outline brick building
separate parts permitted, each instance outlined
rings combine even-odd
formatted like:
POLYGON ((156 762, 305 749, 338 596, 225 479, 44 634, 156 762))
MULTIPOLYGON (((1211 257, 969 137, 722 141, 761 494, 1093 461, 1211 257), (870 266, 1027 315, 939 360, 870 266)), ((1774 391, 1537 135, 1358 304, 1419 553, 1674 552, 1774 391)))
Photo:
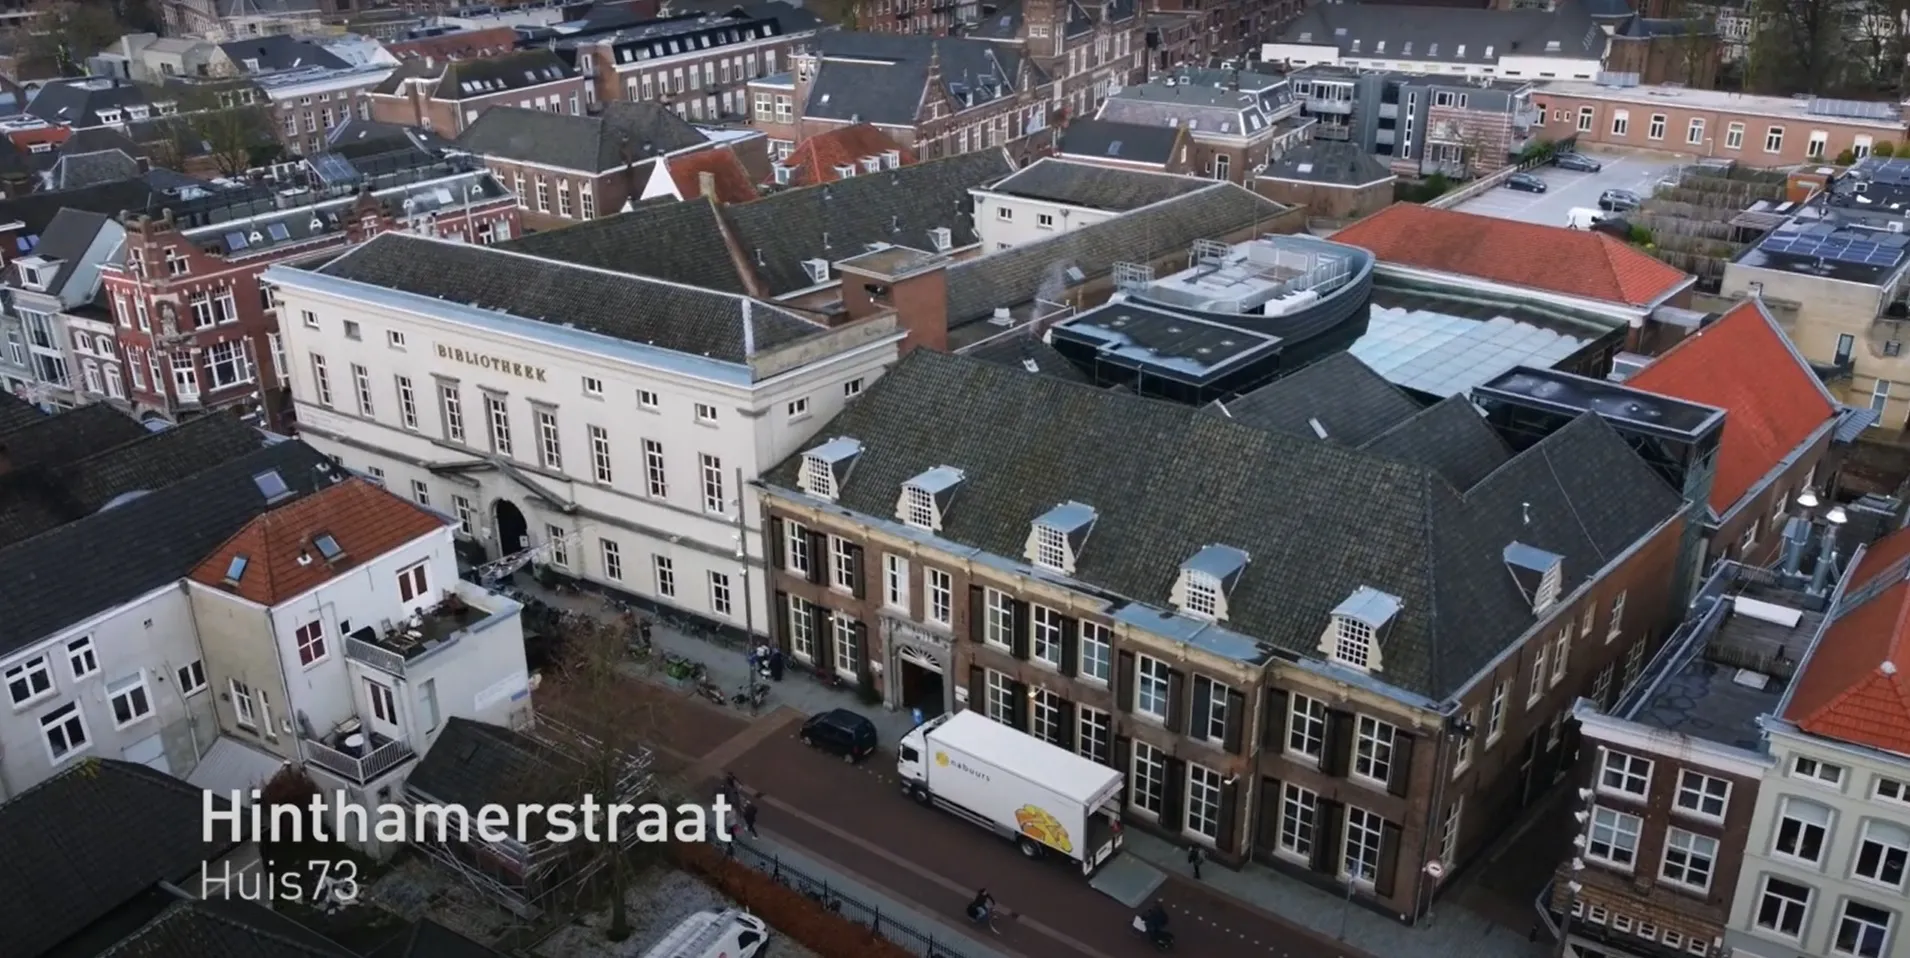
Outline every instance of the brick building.
POLYGON ((1355 220, 1375 213, 1393 204, 1397 174, 1353 144, 1341 141, 1313 140, 1302 143, 1277 158, 1252 180, 1252 187, 1263 196, 1283 204, 1305 207, 1308 216, 1331 220, 1355 220))
MULTIPOLYGON (((852 9, 850 23, 857 32, 932 35, 944 36, 959 34, 959 27, 979 22, 983 17, 982 4, 977 0, 857 0, 852 9)), ((999 7, 991 4, 991 12, 999 13, 999 7)))
POLYGON ((588 82, 592 102, 662 102, 691 120, 715 122, 747 119, 749 108, 746 83, 788 69, 791 54, 811 43, 824 23, 804 10, 781 3, 757 2, 735 5, 726 12, 695 12, 663 17, 602 33, 590 33, 556 42, 554 47, 588 82))
POLYGON ((1104 102, 1096 119, 1120 123, 1185 128, 1191 151, 1185 161, 1191 173, 1249 185, 1259 170, 1308 138, 1316 119, 1300 116, 1300 106, 1286 78, 1249 71, 1180 68, 1162 80, 1124 88, 1104 102))
POLYGON ((1377 377, 1288 377, 1243 402, 1265 414, 1221 416, 974 359, 915 350, 818 433, 819 440, 762 479, 774 634, 795 659, 865 685, 894 706, 974 710, 1124 771, 1129 822, 1235 863, 1251 857, 1410 922, 1439 892, 1420 853, 1463 866, 1548 787, 1570 752, 1562 732, 1573 701, 1619 661, 1649 656, 1671 625, 1670 582, 1686 509, 1603 418, 1587 415, 1518 453, 1457 398, 1425 410, 1377 377), (1171 437, 1125 448, 1116 473, 1056 466, 1089 436, 1171 437), (1351 390, 1371 391, 1375 413, 1326 440, 1308 426, 1351 390), (1442 471, 1421 439, 1433 430, 1492 464, 1477 471, 1442 471), (1399 499, 1384 503, 1340 489, 1378 489, 1377 473, 1401 477, 1399 499), (924 433, 920 417, 954 402, 965 415, 924 433), (1423 545, 1438 527, 1455 535, 1429 562, 1423 545))
POLYGON ((365 95, 387 79, 400 62, 369 38, 347 34, 310 39, 281 35, 253 37, 221 43, 221 49, 240 73, 252 81, 269 106, 275 131, 286 152, 296 157, 324 152, 327 133, 353 118, 368 119, 370 107, 365 95))
POLYGON ((777 158, 773 174, 774 185, 782 186, 809 186, 915 163, 915 153, 873 125, 867 123, 838 128, 805 138, 788 153, 777 158))
POLYGON ((457 31, 387 43, 384 48, 393 55, 404 60, 420 59, 433 62, 446 60, 484 58, 508 54, 516 49, 517 32, 506 25, 478 29, 457 31))
POLYGON ((266 187, 240 200, 224 193, 197 203, 175 203, 166 216, 136 216, 127 223, 124 265, 106 269, 104 285, 128 379, 126 394, 134 411, 143 417, 173 420, 220 408, 257 416, 259 422, 282 430, 291 424, 277 309, 261 287, 260 274, 271 264, 325 259, 379 232, 398 228, 486 244, 512 237, 521 230, 514 198, 488 171, 430 157, 418 157, 408 165, 359 163, 382 172, 367 176, 364 192, 358 184, 304 191, 307 203, 289 207, 275 189, 266 187))
POLYGON ((411 59, 366 95, 373 120, 407 126, 418 126, 447 137, 457 137, 491 107, 504 105, 581 116, 586 104, 587 81, 549 50, 529 50, 490 58, 434 61, 411 59))
MULTIPOLYGON (((516 196, 526 229, 541 230, 618 213, 635 201, 672 191, 667 158, 714 148, 719 145, 659 102, 612 102, 595 114, 579 116, 513 107, 495 107, 482 114, 458 139, 457 148, 478 158, 516 196)), ((766 161, 757 176, 767 179, 766 161)))
POLYGON ((1547 140, 1576 135, 1578 144, 1643 148, 1705 158, 1728 159, 1753 167, 1776 168, 1834 160, 1847 149, 1860 159, 1881 143, 1903 144, 1910 129, 1902 108, 1894 103, 1751 95, 1674 87, 1611 87, 1588 82, 1553 81, 1540 84, 1532 91, 1531 100, 1542 116, 1535 131, 1547 140))

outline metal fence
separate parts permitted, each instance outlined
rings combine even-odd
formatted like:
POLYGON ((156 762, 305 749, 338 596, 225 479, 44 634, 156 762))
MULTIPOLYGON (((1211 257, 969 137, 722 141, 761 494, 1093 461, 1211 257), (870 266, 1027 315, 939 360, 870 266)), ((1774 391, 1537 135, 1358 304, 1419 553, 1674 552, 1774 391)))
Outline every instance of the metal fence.
POLYGON ((873 931, 899 946, 925 958, 965 958, 965 954, 948 942, 899 922, 876 907, 844 895, 825 881, 817 879, 781 861, 777 856, 766 854, 741 842, 720 842, 720 847, 731 858, 769 876, 815 901, 821 906, 873 931))

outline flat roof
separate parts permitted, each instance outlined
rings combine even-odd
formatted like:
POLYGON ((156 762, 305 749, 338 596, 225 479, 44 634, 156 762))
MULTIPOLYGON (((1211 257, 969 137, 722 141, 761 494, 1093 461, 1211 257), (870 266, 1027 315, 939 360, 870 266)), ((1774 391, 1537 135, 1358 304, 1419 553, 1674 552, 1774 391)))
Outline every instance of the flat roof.
POLYGON ((1707 110, 1770 117, 1787 120, 1865 126, 1901 133, 1905 127, 1898 104, 1890 101, 1853 101, 1742 94, 1720 90, 1706 90, 1658 85, 1654 86, 1612 87, 1588 81, 1564 80, 1544 80, 1535 84, 1534 95, 1549 93, 1638 104, 1661 104, 1673 108, 1707 110), (1858 115, 1867 111, 1875 115, 1858 115))
POLYGON ((1752 751, 1762 748, 1758 717, 1776 712, 1791 678, 1789 671, 1802 657, 1825 615, 1787 604, 1781 590, 1763 589, 1722 597, 1724 607, 1715 611, 1723 620, 1696 651, 1670 673, 1637 706, 1630 719, 1644 725, 1752 751), (1781 657, 1789 666, 1771 665, 1771 672, 1742 667, 1781 657))
POLYGON ((1722 427, 1725 411, 1715 407, 1675 399, 1609 382, 1549 369, 1520 366, 1474 388, 1474 399, 1498 396, 1517 400, 1526 405, 1547 408, 1569 415, 1591 411, 1626 427, 1692 442, 1722 427))
POLYGON ((1252 356, 1274 349, 1282 341, 1278 336, 1255 332, 1132 301, 1110 302, 1057 325, 1054 333, 1097 346, 1103 359, 1158 374, 1178 374, 1194 379, 1205 379, 1230 366, 1236 366, 1252 356))
POLYGON ((1503 315, 1471 318, 1434 309, 1383 304, 1377 294, 1372 304, 1367 332, 1347 350, 1395 385, 1443 398, 1466 393, 1518 366, 1550 366, 1562 361, 1589 343, 1592 337, 1581 337, 1549 329, 1503 315))
POLYGON ((1778 227, 1741 253, 1735 262, 1746 267, 1770 269, 1870 285, 1882 285, 1910 260, 1910 235, 1847 226, 1833 216, 1829 219, 1814 222, 1800 216, 1778 227))

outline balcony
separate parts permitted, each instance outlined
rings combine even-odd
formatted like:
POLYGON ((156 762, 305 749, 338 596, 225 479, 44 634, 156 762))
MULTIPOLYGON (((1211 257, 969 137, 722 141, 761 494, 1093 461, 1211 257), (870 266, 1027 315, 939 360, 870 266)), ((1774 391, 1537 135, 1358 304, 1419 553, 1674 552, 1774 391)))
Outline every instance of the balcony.
POLYGON ((448 590, 437 606, 407 619, 386 621, 359 629, 345 638, 345 656, 349 659, 394 676, 404 677, 425 659, 436 657, 475 633, 484 631, 517 615, 521 608, 513 601, 460 579, 453 590, 448 590))
POLYGON ((302 744, 305 757, 310 763, 360 785, 366 784, 416 756, 406 741, 389 738, 363 728, 361 721, 355 717, 346 720, 321 739, 305 738, 302 744))
POLYGON ((1312 128, 1312 136, 1316 139, 1342 141, 1350 140, 1350 126, 1341 124, 1319 123, 1312 128))
POLYGON ((1305 102, 1305 107, 1308 112, 1316 114, 1336 114, 1349 115, 1353 112, 1354 106, 1352 99, 1329 99, 1309 96, 1305 102))
POLYGON ((1522 107, 1514 110, 1512 117, 1512 123, 1515 128, 1521 130, 1527 130, 1543 122, 1543 112, 1535 108, 1522 107))

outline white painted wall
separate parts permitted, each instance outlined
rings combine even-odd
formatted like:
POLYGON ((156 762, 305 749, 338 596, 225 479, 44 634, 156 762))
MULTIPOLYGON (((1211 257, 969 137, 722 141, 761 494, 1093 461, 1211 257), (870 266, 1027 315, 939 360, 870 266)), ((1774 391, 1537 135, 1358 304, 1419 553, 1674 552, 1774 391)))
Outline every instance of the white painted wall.
POLYGON ((1595 80, 1601 68, 1605 44, 1601 44, 1596 56, 1586 57, 1500 55, 1493 61, 1474 60, 1464 61, 1389 60, 1382 51, 1367 51, 1360 55, 1342 56, 1336 45, 1316 43, 1272 42, 1263 44, 1262 59, 1272 62, 1286 61, 1297 67, 1322 65, 1417 74, 1452 76, 1489 76, 1531 80, 1552 79, 1595 80))
POLYGON ((1050 238, 1059 233, 1078 229, 1113 218, 1119 213, 997 193, 977 189, 970 191, 975 199, 975 222, 981 250, 985 254, 1050 238))

